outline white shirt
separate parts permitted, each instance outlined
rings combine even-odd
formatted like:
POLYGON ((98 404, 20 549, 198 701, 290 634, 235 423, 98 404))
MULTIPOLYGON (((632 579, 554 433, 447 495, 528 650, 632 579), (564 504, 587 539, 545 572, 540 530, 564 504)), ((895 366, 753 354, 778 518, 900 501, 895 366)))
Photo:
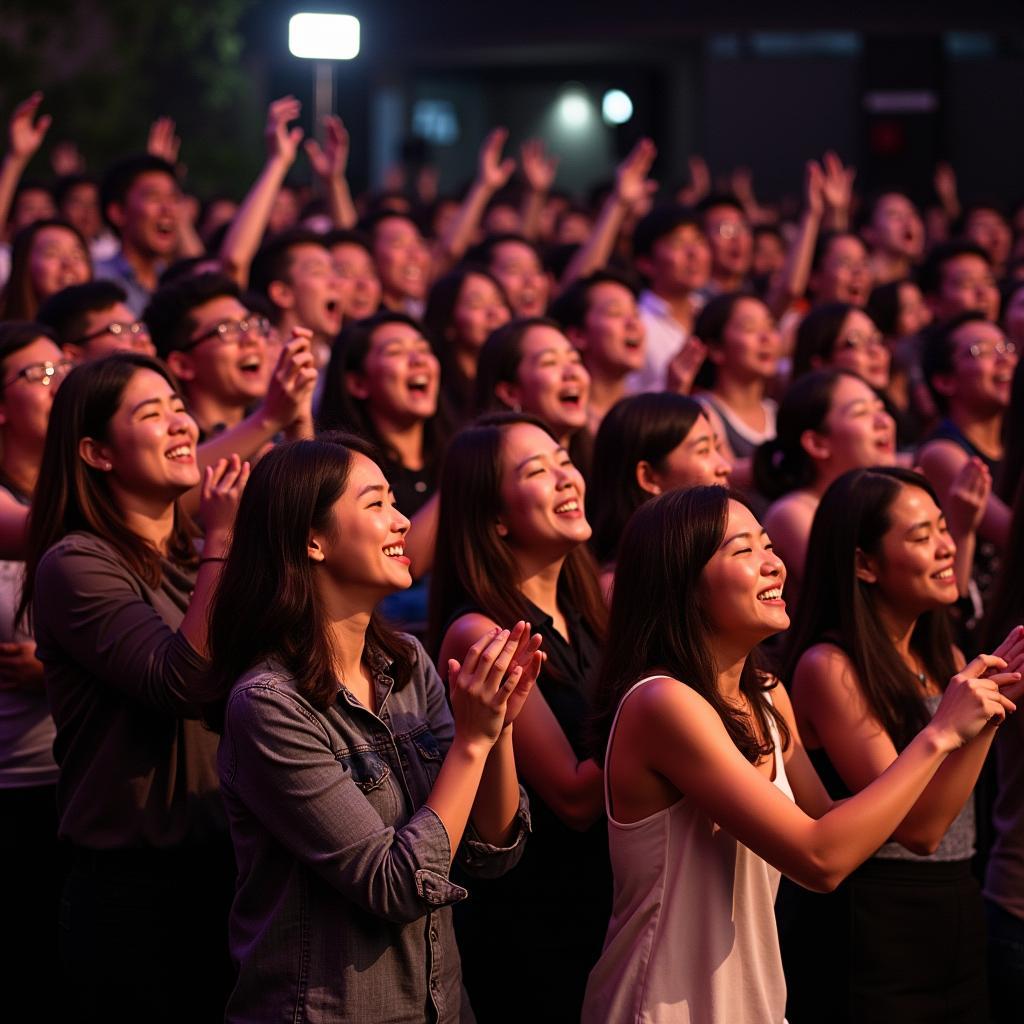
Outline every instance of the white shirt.
POLYGON ((677 355, 689 336, 689 331, 673 316, 668 302, 648 289, 641 293, 638 303, 639 315, 645 329, 645 363, 642 369, 631 374, 626 379, 625 386, 628 394, 665 390, 667 370, 673 358, 677 355))

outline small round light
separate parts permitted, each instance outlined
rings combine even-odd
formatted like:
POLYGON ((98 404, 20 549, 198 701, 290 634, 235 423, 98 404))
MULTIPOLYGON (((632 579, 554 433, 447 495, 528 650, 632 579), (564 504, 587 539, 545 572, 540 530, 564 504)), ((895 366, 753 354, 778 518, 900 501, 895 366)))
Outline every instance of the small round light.
POLYGON ((612 125, 619 125, 627 123, 632 116, 634 110, 632 101, 628 94, 618 89, 611 89, 604 94, 602 102, 602 115, 605 122, 612 125))

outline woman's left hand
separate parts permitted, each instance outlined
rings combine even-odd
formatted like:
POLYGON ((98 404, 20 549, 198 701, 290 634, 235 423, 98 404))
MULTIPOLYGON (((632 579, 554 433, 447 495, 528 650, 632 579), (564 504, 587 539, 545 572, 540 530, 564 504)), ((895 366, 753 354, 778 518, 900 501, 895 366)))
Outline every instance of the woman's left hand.
POLYGON ((510 671, 521 666, 521 674, 515 689, 507 699, 504 726, 512 724, 521 711, 535 684, 547 656, 540 649, 542 641, 540 634, 530 634, 530 624, 526 622, 518 646, 512 660, 510 671))

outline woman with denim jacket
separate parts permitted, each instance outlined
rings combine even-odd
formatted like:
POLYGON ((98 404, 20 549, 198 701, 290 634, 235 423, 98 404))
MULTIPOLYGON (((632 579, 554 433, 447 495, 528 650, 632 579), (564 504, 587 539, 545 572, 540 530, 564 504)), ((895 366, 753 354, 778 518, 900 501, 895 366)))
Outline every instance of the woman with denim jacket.
POLYGON ((453 858, 478 875, 499 874, 518 861, 530 823, 511 753, 512 724, 535 680, 542 658, 526 623, 489 634, 449 668, 451 711, 437 673, 415 639, 392 632, 374 610, 381 598, 411 585, 403 541, 410 522, 394 507, 392 492, 368 445, 354 436, 333 435, 331 439, 279 445, 258 464, 239 512, 232 545, 210 621, 214 692, 207 718, 223 732, 217 760, 239 871, 229 936, 240 974, 227 1011, 227 1021, 378 1022, 466 1021, 450 907, 468 894, 448 878, 453 858))

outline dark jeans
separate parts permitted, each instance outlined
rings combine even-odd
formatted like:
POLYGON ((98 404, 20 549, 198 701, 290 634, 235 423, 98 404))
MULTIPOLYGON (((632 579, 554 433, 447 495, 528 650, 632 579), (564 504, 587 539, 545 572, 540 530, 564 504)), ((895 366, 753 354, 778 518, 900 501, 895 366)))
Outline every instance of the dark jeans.
POLYGON ((55 785, 0 790, 0 950, 0 1018, 12 1022, 70 1019, 61 1000, 64 988, 57 970, 57 920, 59 901, 67 865, 67 851, 58 843, 55 785))
POLYGON ((236 876, 231 846, 222 845, 166 850, 151 849, 103 851, 76 849, 61 903, 60 930, 61 957, 75 1003, 75 1024, 145 1021, 149 1024, 203 1024, 223 1021, 225 1001, 234 979, 227 951, 227 919, 236 876))
POLYGON ((989 979, 992 1019, 995 1024, 1018 1024, 1024 1012, 1024 920, 1012 915, 990 900, 985 900, 985 909, 988 929, 989 979))

